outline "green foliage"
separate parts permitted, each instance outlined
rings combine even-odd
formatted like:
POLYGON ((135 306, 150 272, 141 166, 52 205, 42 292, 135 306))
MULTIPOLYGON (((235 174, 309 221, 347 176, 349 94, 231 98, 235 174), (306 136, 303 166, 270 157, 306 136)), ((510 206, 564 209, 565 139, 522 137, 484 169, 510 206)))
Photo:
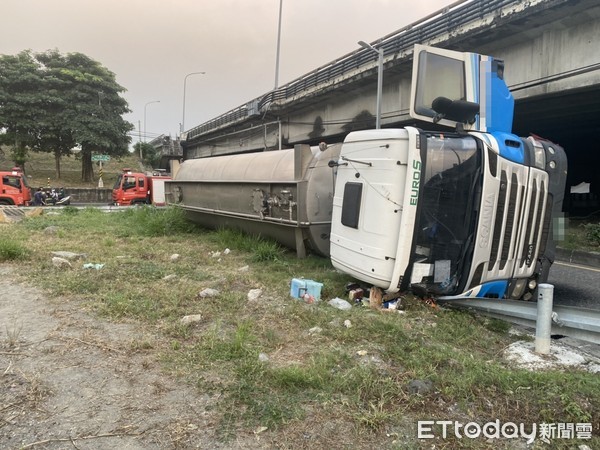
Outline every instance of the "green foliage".
POLYGON ((142 154, 142 159, 143 163, 154 168, 159 168, 161 156, 160 150, 156 148, 152 145, 148 143, 142 142, 143 143, 137 142, 133 147, 134 154, 138 155, 142 154), (141 154, 140 152, 140 146, 141 148, 141 154))
POLYGON ((23 168, 25 164, 28 160, 28 150, 25 146, 16 147, 16 146, 11 149, 11 158, 15 165, 23 168))
POLYGON ((3 261, 16 260, 25 259, 28 257, 29 253, 26 247, 12 240, 4 238, 0 238, 0 262, 3 261))
POLYGON ((502 334, 507 333, 511 328, 511 324, 508 322, 501 320, 493 318, 492 318, 487 321, 485 326, 488 330, 502 334))
POLYGON ((246 251, 252 254, 251 261, 256 262, 278 261, 286 251, 277 243, 270 239, 263 238, 262 236, 250 235, 234 229, 220 228, 214 234, 214 238, 220 247, 226 247, 232 249, 246 251))
POLYGON ((188 233, 196 229, 195 225, 190 222, 186 219, 183 211, 178 207, 158 208, 150 206, 139 206, 129 210, 123 215, 131 225, 130 230, 134 230, 139 234, 145 236, 167 236, 180 233, 188 233))
POLYGON ((593 246, 600 246, 600 224, 596 223, 589 223, 584 225, 586 237, 593 246))
POLYGON ((56 49, 42 53, 22 52, 15 56, 0 55, 0 128, 4 129, 6 136, 15 146, 15 151, 20 152, 26 147, 37 151, 54 153, 58 178, 60 178, 60 157, 70 154, 70 150, 78 144, 82 146, 82 160, 85 175, 87 167, 91 176, 91 149, 116 156, 125 154, 128 149, 129 138, 126 134, 133 129, 133 125, 125 121, 122 116, 129 111, 126 100, 119 95, 125 90, 116 83, 115 75, 99 63, 80 53, 61 54, 56 49))
POLYGON ((69 216, 73 216, 78 214, 79 213, 79 209, 73 206, 68 205, 62 208, 62 214, 69 216))

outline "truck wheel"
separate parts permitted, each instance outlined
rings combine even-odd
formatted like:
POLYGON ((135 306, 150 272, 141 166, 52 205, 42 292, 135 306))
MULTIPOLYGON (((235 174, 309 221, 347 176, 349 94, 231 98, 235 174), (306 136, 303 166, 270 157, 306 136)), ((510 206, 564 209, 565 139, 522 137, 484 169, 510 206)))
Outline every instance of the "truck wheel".
POLYGON ((10 199, 0 199, 0 205, 14 205, 14 201, 13 203, 10 199))

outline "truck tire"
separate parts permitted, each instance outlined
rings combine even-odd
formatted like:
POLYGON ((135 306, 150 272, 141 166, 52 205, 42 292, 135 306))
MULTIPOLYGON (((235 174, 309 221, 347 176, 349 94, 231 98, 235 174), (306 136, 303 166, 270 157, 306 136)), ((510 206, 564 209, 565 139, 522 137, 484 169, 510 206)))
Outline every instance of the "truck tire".
POLYGON ((12 199, 0 198, 0 205, 14 205, 14 201, 13 203, 12 199))

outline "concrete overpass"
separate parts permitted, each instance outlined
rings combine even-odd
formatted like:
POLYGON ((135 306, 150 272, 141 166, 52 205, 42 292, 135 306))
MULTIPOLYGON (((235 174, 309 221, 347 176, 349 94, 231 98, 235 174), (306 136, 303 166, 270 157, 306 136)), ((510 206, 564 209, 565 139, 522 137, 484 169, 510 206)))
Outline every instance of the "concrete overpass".
MULTIPOLYGON (((462 0, 370 44, 374 47, 384 49, 382 127, 402 126, 415 122, 408 116, 412 62, 412 50, 415 43, 492 55, 505 61, 505 79, 516 99, 516 107, 513 131, 523 137, 533 133, 561 144, 568 152, 570 168, 568 186, 584 181, 590 182, 597 195, 600 187, 600 150, 596 135, 600 130, 600 2, 593 0, 462 0)), ((278 149, 281 143, 284 149, 298 143, 338 142, 351 130, 375 127, 377 56, 372 50, 360 48, 279 88, 183 133, 184 158, 193 158, 235 153, 278 149)))

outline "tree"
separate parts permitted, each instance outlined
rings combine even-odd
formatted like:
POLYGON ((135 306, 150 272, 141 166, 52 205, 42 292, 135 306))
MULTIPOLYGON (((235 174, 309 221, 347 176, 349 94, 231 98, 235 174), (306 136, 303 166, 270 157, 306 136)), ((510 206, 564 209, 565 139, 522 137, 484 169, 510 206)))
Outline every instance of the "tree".
POLYGON ((128 150, 129 138, 126 134, 133 129, 133 125, 123 119, 123 114, 129 112, 127 102, 119 95, 126 90, 116 82, 115 75, 99 63, 80 53, 61 54, 56 50, 33 54, 24 51, 15 57, 0 56, 0 126, 18 132, 21 139, 34 150, 53 152, 55 156, 57 175, 60 179, 60 157, 70 154, 70 150, 78 143, 82 149, 82 180, 88 182, 93 180, 92 152, 99 152, 116 157, 124 155, 128 150), (29 79, 31 83, 19 84, 13 80, 29 79), (12 76, 5 80, 4 71, 12 76), (3 104, 11 106, 6 109, 3 104))
POLYGON ((12 154, 17 156, 14 163, 21 164, 25 162, 28 148, 35 143, 37 126, 42 115, 42 74, 33 54, 29 51, 24 51, 14 56, 8 55, 0 56, 0 127, 3 131, 1 138, 2 143, 8 144, 13 146, 12 154))
POLYGON ((133 145, 134 154, 140 155, 143 164, 151 167, 155 169, 159 168, 162 154, 160 149, 155 148, 152 144, 139 142, 133 145), (141 152, 139 151, 141 146, 141 152))

